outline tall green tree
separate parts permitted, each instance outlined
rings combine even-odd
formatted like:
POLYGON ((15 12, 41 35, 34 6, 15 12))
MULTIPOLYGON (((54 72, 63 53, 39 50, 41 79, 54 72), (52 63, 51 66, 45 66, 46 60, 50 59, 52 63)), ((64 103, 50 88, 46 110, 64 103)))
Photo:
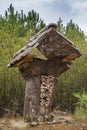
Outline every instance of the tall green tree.
POLYGON ((60 33, 64 34, 65 32, 65 28, 63 24, 63 21, 61 17, 59 17, 59 19, 57 23, 57 29, 60 33))
POLYGON ((75 105, 77 101, 75 97, 73 95, 74 91, 76 93, 82 93, 84 90, 87 94, 87 86, 86 88, 87 80, 87 59, 86 61, 87 53, 87 44, 86 37, 84 33, 79 27, 77 24, 75 24, 71 19, 70 22, 69 21, 65 27, 64 34, 68 39, 69 39, 82 51, 82 55, 79 59, 75 60, 73 64, 71 69, 65 73, 60 76, 58 87, 56 92, 55 103, 56 104, 58 104, 63 110, 67 110, 74 111, 75 107, 75 105))
MULTIPOLYGON (((27 15, 23 13, 23 9, 20 13, 17 11, 15 11, 13 5, 11 4, 7 10, 5 12, 4 16, 0 15, 0 112, 2 112, 2 108, 7 108, 11 110, 13 110, 18 113, 22 113, 23 107, 24 93, 25 87, 25 83, 17 69, 7 69, 7 65, 12 58, 13 54, 23 46, 25 45, 26 41, 30 39, 32 35, 33 35, 45 26, 45 25, 44 21, 40 18, 38 13, 33 10, 29 11, 27 15)), ((84 54, 83 56, 75 61, 71 69, 60 77, 56 95, 54 102, 55 105, 59 105, 63 110, 69 109, 67 110, 74 110, 76 101, 75 97, 73 96, 73 92, 83 92, 83 89, 86 93, 87 91, 87 85, 86 87, 87 81, 87 44, 86 37, 84 33, 77 24, 76 24, 71 20, 68 22, 66 26, 64 26, 63 21, 60 17, 57 23, 57 30, 74 42, 74 44, 80 48, 84 54)))
POLYGON ((25 87, 25 83, 20 74, 17 68, 13 69, 9 69, 8 70, 7 65, 12 58, 13 54, 23 46, 26 42, 26 41, 30 39, 30 37, 38 31, 45 26, 45 25, 44 21, 40 18, 39 19, 39 14, 38 14, 34 11, 30 11, 30 13, 31 14, 26 15, 24 14, 22 10, 19 14, 19 12, 14 10, 14 8, 11 4, 7 10, 6 9, 5 14, 3 17, 1 14, 0 19, 0 62, 1 60, 0 65, 0 113, 1 111, 0 115, 2 115, 2 110, 7 109, 13 110, 14 112, 18 113, 22 113, 23 108, 23 104, 25 87), (29 22, 33 24, 28 27, 28 24, 29 22), (29 19, 28 20, 29 15, 30 15, 30 22, 29 19))

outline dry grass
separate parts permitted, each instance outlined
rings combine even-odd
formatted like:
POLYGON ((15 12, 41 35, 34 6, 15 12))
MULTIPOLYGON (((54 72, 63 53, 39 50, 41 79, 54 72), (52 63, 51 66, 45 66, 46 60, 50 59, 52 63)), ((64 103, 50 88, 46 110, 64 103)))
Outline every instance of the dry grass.
POLYGON ((1 118, 0 121, 0 130, 26 130, 28 126, 28 123, 25 123, 23 119, 21 118, 15 118, 17 119, 13 118, 9 118, 11 119, 5 118, 1 118))
POLYGON ((41 124, 37 126, 33 127, 30 127, 28 123, 24 123, 23 119, 21 118, 9 118, 11 119, 5 118, 1 118, 0 121, 0 130, 87 130, 87 123, 80 123, 76 122, 68 123, 62 123, 47 125, 45 124, 41 125, 41 124))

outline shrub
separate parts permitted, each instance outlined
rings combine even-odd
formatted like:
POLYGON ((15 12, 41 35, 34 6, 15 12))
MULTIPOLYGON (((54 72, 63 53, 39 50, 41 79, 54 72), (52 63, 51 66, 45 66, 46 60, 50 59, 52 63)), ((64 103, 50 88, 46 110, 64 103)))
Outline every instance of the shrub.
POLYGON ((75 118, 80 120, 84 120, 87 119, 87 95, 84 91, 82 94, 77 93, 73 95, 78 99, 77 106, 75 112, 75 118))

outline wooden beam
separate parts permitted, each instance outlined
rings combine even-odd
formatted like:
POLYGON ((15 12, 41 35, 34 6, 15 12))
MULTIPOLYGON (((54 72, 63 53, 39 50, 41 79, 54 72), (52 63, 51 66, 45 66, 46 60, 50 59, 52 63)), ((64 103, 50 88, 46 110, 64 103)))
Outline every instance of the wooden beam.
POLYGON ((69 62, 76 59, 76 58, 80 56, 77 54, 70 54, 70 55, 63 58, 62 62, 69 62))
POLYGON ((19 61, 14 64, 13 67, 17 67, 26 62, 32 62, 34 58, 34 56, 33 55, 29 55, 25 57, 19 61))

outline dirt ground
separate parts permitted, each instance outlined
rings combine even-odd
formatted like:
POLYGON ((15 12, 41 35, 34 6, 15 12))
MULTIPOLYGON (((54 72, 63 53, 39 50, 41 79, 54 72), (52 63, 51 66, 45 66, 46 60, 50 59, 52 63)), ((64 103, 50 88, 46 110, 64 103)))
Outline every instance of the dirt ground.
POLYGON ((5 116, 4 118, 0 118, 0 130, 87 130, 87 123, 86 119, 83 123, 81 120, 77 121, 73 118, 73 115, 70 115, 65 112, 59 111, 60 110, 56 110, 52 112, 51 115, 53 118, 54 119, 50 122, 43 123, 39 122, 39 125, 35 126, 31 126, 29 123, 25 123, 23 119, 24 118, 19 117, 21 118, 13 118, 11 117, 9 118, 5 116))
POLYGON ((23 119, 21 118, 9 118, 11 119, 5 118, 0 118, 0 130, 87 130, 87 123, 85 122, 76 122, 76 121, 69 123, 71 122, 63 122, 55 124, 41 124, 37 126, 31 127, 28 123, 24 123, 23 119))

